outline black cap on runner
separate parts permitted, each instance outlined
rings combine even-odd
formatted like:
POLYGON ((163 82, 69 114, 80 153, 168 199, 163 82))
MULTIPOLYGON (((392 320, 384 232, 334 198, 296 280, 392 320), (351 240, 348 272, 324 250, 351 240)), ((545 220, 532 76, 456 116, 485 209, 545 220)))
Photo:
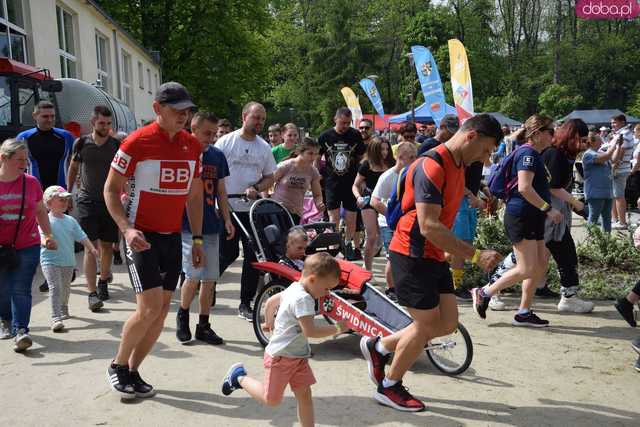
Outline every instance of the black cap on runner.
POLYGON ((177 110, 183 110, 189 108, 194 108, 196 107, 191 98, 186 88, 182 84, 175 82, 168 82, 161 85, 156 92, 154 99, 158 102, 169 106, 177 110))

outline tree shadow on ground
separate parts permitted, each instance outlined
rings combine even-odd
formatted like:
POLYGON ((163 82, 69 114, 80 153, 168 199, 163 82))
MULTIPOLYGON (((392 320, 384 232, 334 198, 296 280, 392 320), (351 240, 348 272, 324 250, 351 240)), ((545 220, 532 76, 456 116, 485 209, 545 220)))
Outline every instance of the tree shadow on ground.
MULTIPOLYGON (((538 333, 549 333, 571 335, 597 338, 621 340, 630 340, 637 336, 637 331, 632 328, 626 327, 619 327, 605 326, 592 328, 588 327, 565 325, 559 325, 553 324, 548 327, 542 328, 527 328, 528 330, 535 331, 538 333)), ((511 323, 501 322, 486 325, 491 328, 515 328, 511 323)))

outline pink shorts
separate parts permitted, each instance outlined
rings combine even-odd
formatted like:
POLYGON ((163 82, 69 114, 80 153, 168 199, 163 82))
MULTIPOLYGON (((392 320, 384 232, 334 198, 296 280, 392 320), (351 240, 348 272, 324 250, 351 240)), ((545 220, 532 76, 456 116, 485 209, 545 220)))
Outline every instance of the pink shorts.
POLYGON ((306 358, 272 357, 265 352, 263 361, 265 370, 264 378, 265 400, 270 401, 279 401, 282 397, 288 383, 292 391, 315 384, 316 380, 306 358))

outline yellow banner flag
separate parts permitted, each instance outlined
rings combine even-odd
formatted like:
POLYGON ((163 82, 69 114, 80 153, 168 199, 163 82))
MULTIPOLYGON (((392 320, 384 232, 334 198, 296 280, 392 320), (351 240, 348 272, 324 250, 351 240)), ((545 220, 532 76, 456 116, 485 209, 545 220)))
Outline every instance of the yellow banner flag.
POLYGON ((452 89, 455 105, 460 123, 471 117, 474 113, 472 85, 471 81, 470 70, 464 45, 458 39, 452 39, 448 41, 450 61, 450 68, 452 89))
POLYGON ((352 111, 352 127, 356 128, 362 118, 362 111, 359 102, 358 98, 350 87, 344 87, 340 90, 344 98, 348 108, 352 111))

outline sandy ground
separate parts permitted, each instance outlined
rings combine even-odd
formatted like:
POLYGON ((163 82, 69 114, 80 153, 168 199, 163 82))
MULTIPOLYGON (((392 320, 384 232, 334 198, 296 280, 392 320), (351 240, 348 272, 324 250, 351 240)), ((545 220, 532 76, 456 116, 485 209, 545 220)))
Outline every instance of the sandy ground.
MULTIPOLYGON (((612 425, 639 426, 640 373, 633 371, 636 355, 628 344, 638 333, 621 320, 610 302, 599 302, 594 313, 587 315, 558 314, 552 301, 537 301, 534 309, 551 321, 552 327, 542 330, 514 328, 510 323, 514 312, 490 312, 485 322, 476 317, 468 303, 460 306, 461 319, 472 335, 475 352, 473 363, 467 372, 456 378, 441 375, 423 355, 404 379, 411 392, 427 403, 428 411, 417 414, 402 413, 378 405, 371 397, 374 390, 367 377, 365 363, 358 348, 358 337, 347 335, 314 343, 311 365, 319 382, 314 387, 317 425, 340 426, 403 425, 411 426, 506 425, 524 426, 565 425, 596 426, 612 425)), ((100 314, 87 311, 84 277, 78 278, 72 288, 71 313, 74 317, 66 322, 67 332, 54 334, 50 329, 48 298, 37 290, 41 275, 34 280, 34 303, 31 323, 34 346, 25 354, 14 354, 11 341, 0 341, 0 426, 49 425, 53 426, 126 425, 289 426, 296 424, 295 401, 288 390, 283 405, 276 409, 263 408, 240 390, 225 398, 220 391, 221 380, 230 364, 242 360, 251 375, 262 377, 262 349, 255 339, 251 324, 236 317, 240 270, 237 262, 228 272, 218 289, 218 303, 213 312, 213 327, 226 341, 226 346, 214 347, 195 342, 189 345, 179 345, 175 338, 175 317, 177 302, 173 304, 162 336, 140 371, 160 391, 153 399, 124 404, 110 392, 105 379, 105 369, 116 350, 123 322, 133 309, 133 293, 124 269, 117 266, 110 300, 100 314)), ((383 259, 376 259, 376 272, 381 273, 383 259)), ((192 327, 198 319, 192 313, 192 327)), ((515 306, 517 299, 507 298, 515 306)))

